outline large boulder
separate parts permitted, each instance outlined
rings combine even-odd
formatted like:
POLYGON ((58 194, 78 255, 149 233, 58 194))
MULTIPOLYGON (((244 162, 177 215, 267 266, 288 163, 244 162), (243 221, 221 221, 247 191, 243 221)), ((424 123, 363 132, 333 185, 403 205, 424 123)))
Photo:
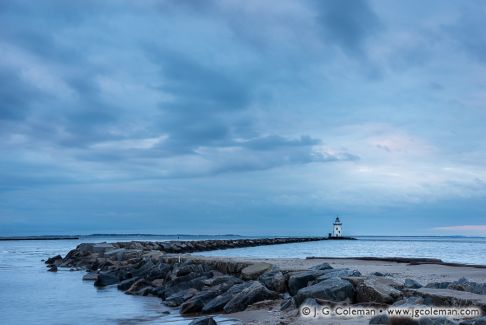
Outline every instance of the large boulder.
POLYGON ((252 282, 245 282, 243 283, 235 284, 225 292, 215 297, 206 304, 204 306, 202 310, 203 313, 214 313, 222 311, 224 307, 230 300, 244 289, 250 286, 252 282))
POLYGON ((301 288, 306 287, 309 283, 309 282, 314 280, 319 276, 323 274, 323 271, 313 270, 309 270, 307 271, 303 271, 290 274, 288 281, 288 286, 289 292, 291 295, 295 295, 301 288))
POLYGON ((422 287, 422 285, 416 281, 412 279, 408 278, 404 280, 404 287, 410 289, 417 289, 422 287))
POLYGON ((279 296, 279 294, 275 292, 269 290, 259 282, 253 280, 250 285, 237 294, 225 305, 224 310, 226 313, 230 313, 237 312, 245 310, 248 305, 264 300, 271 299, 277 299, 279 296))
POLYGON ((294 297, 297 306, 299 306, 305 299, 310 298, 318 298, 326 300, 341 302, 340 301, 352 302, 354 299, 355 291, 353 285, 348 281, 337 277, 328 279, 307 287, 300 289, 294 297))
POLYGON ((391 304, 402 297, 402 292, 396 288, 401 286, 400 284, 389 278, 372 276, 367 278, 361 279, 356 280, 356 298, 357 302, 373 302, 380 303, 391 304))
POLYGON ((244 282, 241 279, 231 275, 219 275, 205 280, 203 280, 204 285, 209 286, 214 286, 224 284, 230 284, 232 285, 244 282))
POLYGON ((213 273, 209 272, 208 273, 200 274, 191 273, 191 274, 178 278, 167 283, 164 289, 164 294, 166 298, 173 294, 182 290, 193 288, 199 290, 203 289, 205 285, 203 281, 211 277, 213 273))
POLYGON ((123 278, 120 271, 118 270, 110 270, 112 271, 107 271, 101 272, 99 273, 97 278, 94 283, 95 286, 100 287, 116 284, 120 282, 123 278))
POLYGON ((181 304, 180 309, 180 314, 193 314, 201 312, 205 304, 206 304, 222 292, 219 290, 205 290, 207 291, 202 291, 198 293, 192 297, 188 300, 181 304))
POLYGON ((204 264, 186 264, 188 265, 183 265, 177 268, 174 272, 176 275, 178 277, 187 275, 191 273, 202 273, 210 271, 210 267, 204 264))
POLYGON ((273 269, 269 271, 264 273, 259 277, 259 281, 262 283, 270 290, 278 292, 283 293, 287 291, 286 279, 284 275, 280 270, 276 269, 273 269))
POLYGON ((312 267, 311 268, 311 269, 316 270, 326 270, 333 269, 333 267, 328 263, 323 263, 316 265, 312 267))
POLYGON ((178 292, 173 294, 165 299, 164 303, 166 306, 173 307, 177 307, 181 305, 183 303, 197 294, 198 292, 197 290, 193 288, 189 288, 178 292))
POLYGON ((272 268, 272 264, 267 263, 263 262, 259 262, 259 263, 252 264, 248 266, 241 270, 241 275, 243 279, 248 280, 253 280, 257 279, 260 275, 269 270, 272 268))
POLYGON ((317 277, 315 281, 315 282, 319 282, 329 278, 338 277, 342 278, 345 277, 357 277, 361 276, 361 274, 358 270, 354 270, 347 268, 342 268, 338 269, 330 269, 322 270, 323 274, 317 277))
POLYGON ((140 279, 139 277, 134 277, 127 279, 120 282, 117 287, 119 290, 124 291, 128 290, 132 285, 140 279))
POLYGON ((462 278, 458 280, 451 283, 448 287, 448 289, 450 289, 464 291, 482 295, 486 295, 486 283, 477 283, 472 281, 468 281, 466 278, 462 278))
POLYGON ((82 278, 82 280, 87 281, 96 281, 98 277, 98 272, 89 272, 85 274, 84 274, 82 278))
POLYGON ((482 309, 483 313, 486 312, 486 295, 479 295, 474 293, 449 289, 438 289, 422 287, 422 288, 415 290, 415 294, 419 295, 428 300, 430 300, 433 305, 440 306, 462 307, 467 306, 473 306, 478 307, 482 309))

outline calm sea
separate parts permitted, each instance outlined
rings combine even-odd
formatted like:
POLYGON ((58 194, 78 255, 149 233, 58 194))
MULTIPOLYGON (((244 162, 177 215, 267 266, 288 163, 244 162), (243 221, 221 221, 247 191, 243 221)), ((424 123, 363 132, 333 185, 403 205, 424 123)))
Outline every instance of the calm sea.
MULTIPOLYGON (((0 241, 0 324, 7 324, 178 324, 188 324, 190 320, 179 315, 176 310, 165 307, 158 298, 132 296, 123 294, 115 288, 96 289, 91 282, 82 282, 82 272, 64 270, 54 273, 48 272, 41 260, 59 254, 64 255, 81 242, 92 242, 134 240, 173 240, 173 237, 152 237, 90 237, 77 240, 29 241, 0 241)), ((359 237, 358 241, 328 241, 301 243, 207 252, 204 255, 260 257, 299 257, 316 256, 339 257, 368 256, 391 256, 440 258, 445 261, 478 264, 486 264, 486 238, 414 237, 359 237)), ((218 323, 229 325, 236 324, 235 320, 219 318, 218 323)), ((204 239, 200 237, 181 237, 181 239, 204 239)))

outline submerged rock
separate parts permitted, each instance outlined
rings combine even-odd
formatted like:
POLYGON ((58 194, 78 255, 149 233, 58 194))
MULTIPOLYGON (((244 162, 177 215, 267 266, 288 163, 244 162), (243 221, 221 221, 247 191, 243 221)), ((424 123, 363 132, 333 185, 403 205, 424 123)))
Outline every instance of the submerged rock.
POLYGON ((215 325, 218 323, 211 317, 204 317, 202 318, 198 318, 190 322, 189 325, 215 325))

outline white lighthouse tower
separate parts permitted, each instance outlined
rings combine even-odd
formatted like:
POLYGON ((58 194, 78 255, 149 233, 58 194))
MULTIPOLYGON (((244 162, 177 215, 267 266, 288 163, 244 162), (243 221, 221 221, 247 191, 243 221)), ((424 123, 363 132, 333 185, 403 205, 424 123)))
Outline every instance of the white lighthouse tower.
POLYGON ((342 237, 342 224, 339 218, 340 217, 336 217, 335 221, 333 224, 332 238, 333 237, 342 237))

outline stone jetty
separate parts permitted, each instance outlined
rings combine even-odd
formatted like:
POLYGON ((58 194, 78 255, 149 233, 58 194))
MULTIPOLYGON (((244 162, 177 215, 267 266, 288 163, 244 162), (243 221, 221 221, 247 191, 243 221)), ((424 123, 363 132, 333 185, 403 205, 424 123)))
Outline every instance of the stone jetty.
MULTIPOLYGON (((57 255, 45 261, 51 272, 63 267, 86 271, 83 280, 92 281, 98 287, 114 285, 127 294, 159 297, 166 306, 179 308, 181 315, 202 316, 194 320, 192 324, 217 324, 210 315, 234 313, 256 308, 276 310, 278 317, 271 324, 295 324, 300 318, 300 306, 318 306, 339 304, 361 306, 372 306, 385 309, 389 306, 476 306, 486 313, 486 284, 469 281, 465 279, 451 282, 440 282, 423 285, 412 279, 401 281, 390 275, 378 273, 363 275, 355 268, 335 268, 327 263, 321 263, 305 269, 297 270, 279 268, 269 260, 255 262, 250 260, 196 256, 189 253, 221 249, 313 241, 322 239, 313 238, 291 238, 150 242, 82 243, 64 257, 57 255)), ((370 319, 370 324, 390 324, 394 321, 382 316, 370 319)), ((446 322, 442 319, 431 318, 426 324, 459 324, 453 321, 446 322)), ((469 320, 467 324, 482 324, 480 318, 469 320)), ((411 321, 406 324, 423 324, 411 321)))

